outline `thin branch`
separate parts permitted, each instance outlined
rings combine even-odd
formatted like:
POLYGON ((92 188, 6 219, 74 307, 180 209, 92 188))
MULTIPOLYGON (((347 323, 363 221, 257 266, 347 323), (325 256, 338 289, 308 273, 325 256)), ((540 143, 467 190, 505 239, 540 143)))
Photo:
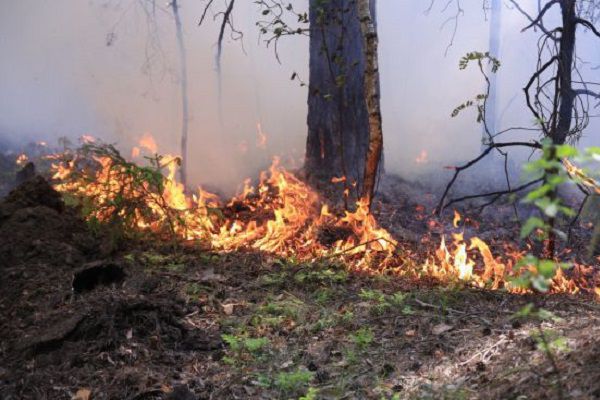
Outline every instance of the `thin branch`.
POLYGON ((519 146, 529 147, 535 149, 541 149, 542 147, 539 143, 535 142, 506 142, 504 143, 490 143, 487 149, 482 152, 479 156, 463 165, 462 166, 454 167, 455 171, 453 177, 450 181, 446 187, 444 192, 436 208, 436 213, 441 213, 444 208, 444 202, 447 196, 449 191, 454 184, 458 177, 461 172, 469 168, 478 162, 489 154, 492 150, 500 148, 519 146))
POLYGON ((529 29, 534 26, 538 26, 540 25, 543 18, 547 11, 554 5, 559 3, 559 0, 551 0, 543 7, 536 18, 527 26, 521 30, 523 32, 529 29))
POLYGON ((600 33, 595 26, 591 22, 581 18, 577 18, 575 19, 576 23, 580 24, 591 30, 597 37, 600 37, 600 33))
POLYGON ((517 1, 513 0, 509 0, 519 12, 527 18, 531 23, 536 25, 543 33, 552 38, 557 41, 557 39, 553 34, 553 33, 547 30, 543 24, 542 20, 541 19, 536 23, 534 19, 524 10, 522 8, 517 1))
POLYGON ((515 193, 519 192, 543 181, 543 178, 539 178, 514 188, 505 190, 485 193, 481 194, 471 195, 464 196, 459 198, 451 199, 444 206, 444 208, 456 203, 468 200, 493 196, 495 196, 494 201, 503 195, 515 193))

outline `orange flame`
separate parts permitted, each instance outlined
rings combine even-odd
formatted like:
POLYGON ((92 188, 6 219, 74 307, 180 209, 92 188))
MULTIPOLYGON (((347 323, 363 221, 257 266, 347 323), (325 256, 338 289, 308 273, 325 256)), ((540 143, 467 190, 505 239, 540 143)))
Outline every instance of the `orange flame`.
POLYGON ((454 211, 453 227, 458 228, 458 226, 462 218, 460 214, 455 210, 454 211))
POLYGON ((18 166, 22 166, 26 164, 29 160, 28 156, 26 154, 22 153, 17 157, 16 161, 15 161, 18 166))
POLYGON ((96 139, 93 136, 89 135, 82 135, 79 140, 80 140, 80 142, 85 144, 86 143, 91 143, 95 142, 96 139))
MULTIPOLYGON (((495 257, 489 244, 478 237, 465 238, 464 233, 454 233, 449 243, 443 235, 437 249, 431 251, 426 262, 412 261, 410 252, 402 253, 398 250, 399 244, 386 229, 380 227, 364 199, 358 199, 354 211, 346 211, 341 215, 336 215, 307 184, 281 166, 278 158, 274 159, 270 168, 261 174, 259 182, 255 187, 247 180, 242 191, 225 204, 215 195, 199 188, 197 194, 187 196, 182 185, 176 179, 180 158, 166 155, 160 162, 166 170, 162 194, 144 189, 150 213, 136 213, 135 225, 140 229, 158 232, 169 223, 175 234, 185 240, 200 240, 219 252, 252 249, 305 260, 334 255, 344 257, 351 267, 367 271, 390 269, 402 274, 409 273, 404 265, 420 265, 421 272, 443 281, 459 280, 479 288, 504 289, 520 294, 526 290, 511 285, 511 278, 518 276, 521 271, 514 266, 525 254, 503 244, 503 257, 495 257), (169 210, 178 211, 177 218, 173 218, 169 210)), ((55 189, 93 199, 98 210, 91 215, 101 221, 109 218, 116 195, 135 198, 141 193, 123 192, 124 182, 117 180, 112 159, 98 156, 99 167, 92 179, 72 179, 78 171, 76 157, 53 164, 55 189)), ((575 293, 581 289, 559 269, 552 281, 551 291, 575 293)), ((458 227, 462 217, 455 211, 453 222, 454 227, 458 227)), ((594 288, 594 293, 600 298, 600 288, 594 288)), ((536 273, 533 265, 525 269, 536 273)))
POLYGON ((260 122, 258 122, 257 125, 257 138, 256 147, 262 149, 266 149, 267 141, 267 137, 264 133, 260 122))
POLYGON ((421 150, 421 151, 417 157, 416 156, 415 162, 418 164, 424 164, 428 162, 428 152, 425 150, 421 150))

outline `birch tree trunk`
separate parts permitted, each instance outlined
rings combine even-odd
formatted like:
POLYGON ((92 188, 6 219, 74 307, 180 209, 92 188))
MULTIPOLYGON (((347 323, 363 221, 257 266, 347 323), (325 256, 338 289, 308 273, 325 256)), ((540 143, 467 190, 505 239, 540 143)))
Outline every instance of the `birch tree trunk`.
POLYGON ((364 83, 364 92, 368 115, 369 134, 368 146, 365 165, 362 196, 367 202, 370 208, 373 199, 383 147, 383 137, 382 122, 380 102, 380 82, 378 62, 378 36, 373 16, 371 10, 371 0, 358 0, 357 5, 364 45, 365 58, 364 83))

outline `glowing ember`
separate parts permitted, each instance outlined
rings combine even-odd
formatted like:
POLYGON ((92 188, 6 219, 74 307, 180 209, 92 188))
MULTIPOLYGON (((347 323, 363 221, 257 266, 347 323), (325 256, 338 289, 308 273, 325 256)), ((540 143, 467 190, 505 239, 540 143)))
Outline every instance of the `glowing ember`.
POLYGON ((152 135, 148 134, 150 133, 145 133, 139 141, 139 146, 143 149, 145 149, 152 153, 157 153, 158 151, 158 147, 156 142, 152 135))
POLYGON ((139 158, 143 151, 146 151, 147 153, 154 154, 158 153, 158 147, 156 142, 154 138, 149 133, 145 133, 138 141, 138 146, 133 146, 131 153, 131 157, 135 159, 135 158, 139 158))
POLYGON ((29 160, 29 159, 26 154, 22 153, 24 154, 20 154, 15 161, 18 166, 22 166, 26 164, 29 160))
POLYGON ((457 228, 462 218, 460 214, 455 210, 454 212, 453 225, 456 229, 457 228))
POLYGON ((265 149, 267 144, 267 137, 264 133, 260 122, 258 122, 257 125, 257 138, 256 147, 261 149, 265 149))
POLYGON ((85 144, 86 143, 94 143, 96 139, 93 136, 89 135, 83 135, 80 137, 80 141, 85 144))
POLYGON ((428 162, 428 155, 427 151, 423 150, 422 150, 418 156, 416 157, 415 162, 418 164, 424 164, 428 162))

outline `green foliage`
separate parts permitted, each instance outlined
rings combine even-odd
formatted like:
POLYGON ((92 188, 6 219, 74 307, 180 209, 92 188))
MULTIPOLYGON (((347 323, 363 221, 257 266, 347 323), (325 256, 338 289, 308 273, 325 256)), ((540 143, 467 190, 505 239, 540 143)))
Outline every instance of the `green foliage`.
MULTIPOLYGON (((476 62, 479 69, 489 84, 489 79, 484 69, 484 62, 487 62, 491 67, 491 72, 496 74, 500 66, 500 61, 492 56, 491 56, 489 52, 481 53, 483 52, 469 52, 459 60, 459 70, 465 70, 471 62, 476 62)), ((485 113, 485 104, 489 95, 483 93, 481 94, 477 94, 474 98, 463 103, 456 107, 451 113, 451 117, 456 117, 463 111, 468 108, 475 106, 477 109, 477 116, 476 121, 479 123, 483 122, 485 113)))
POLYGON ((366 349, 374 340, 374 335, 371 329, 367 327, 363 327, 350 335, 350 338, 355 345, 356 345, 357 349, 361 351, 366 349))
POLYGON ((236 365, 241 364, 245 361, 254 359, 262 354, 270 343, 269 339, 265 338, 250 338, 245 335, 223 334, 221 337, 225 343, 229 346, 230 354, 222 359, 224 363, 235 366, 236 365))
POLYGON ((512 319, 521 319, 532 318, 536 320, 541 322, 546 321, 557 322, 561 322, 562 319, 551 312, 545 309, 535 307, 533 303, 529 303, 514 314, 513 313, 512 319))
POLYGON ((460 59, 459 64, 459 70, 465 70, 472 61, 476 61, 481 68, 486 60, 491 66, 491 72, 496 74, 501 64, 499 60, 492 56, 487 52, 483 53, 474 51, 468 53, 460 59))
POLYGON ((315 302, 321 305, 325 305, 327 303, 332 299, 333 295, 333 291, 327 288, 321 288, 316 291, 314 297, 315 298, 315 302))
POLYGON ((274 386, 280 391, 284 393, 295 393, 306 387, 310 382, 313 378, 314 374, 313 372, 301 369, 290 372, 280 372, 276 377, 274 381, 274 386))
MULTIPOLYGON (((541 211, 541 217, 532 216, 522 225, 521 238, 531 237, 535 240, 546 240, 552 249, 556 238, 566 239, 566 234, 557 228, 556 222, 559 217, 572 217, 575 213, 570 207, 566 206, 557 194, 559 186, 569 181, 569 176, 563 165, 563 159, 577 156, 578 152, 574 147, 567 145, 556 145, 548 139, 542 141, 542 157, 527 164, 524 170, 534 179, 540 179, 542 183, 539 187, 529 192, 523 201, 534 205, 541 211)), ((522 274, 517 278, 513 280, 512 284, 522 287, 531 288, 541 292, 549 291, 551 280, 555 274, 557 268, 566 268, 568 265, 555 262, 551 259, 545 260, 532 255, 528 255, 518 262, 517 267, 522 267, 522 274), (525 267, 534 267, 534 270, 525 267)))
POLYGON ((544 329, 537 332, 535 332, 531 335, 534 340, 536 344, 537 349, 545 353, 553 352, 563 352, 568 350, 567 339, 557 331, 550 329, 544 329))
POLYGON ((303 396, 299 397, 299 399, 297 400, 316 400, 319 391, 318 389, 313 387, 309 387, 306 394, 303 396))
POLYGON ((185 290, 185 291, 188 296, 195 297, 206 291, 205 287, 195 282, 191 282, 186 285, 185 290))
POLYGON ((290 298, 274 301, 270 301, 258 307, 250 320, 250 324, 255 327, 275 327, 280 326, 287 321, 296 321, 299 317, 300 312, 304 309, 304 303, 296 298, 290 298))
POLYGON ((301 284, 310 283, 327 284, 344 283, 348 278, 348 273, 342 269, 324 268, 326 269, 315 268, 310 269, 303 269, 297 272, 294 276, 294 281, 301 284))
POLYGON ((390 309, 395 308, 403 307, 403 313, 407 314, 411 313, 410 307, 404 304, 408 295, 407 293, 397 292, 391 295, 387 295, 378 290, 362 289, 358 296, 362 299, 374 303, 373 310, 376 314, 381 314, 390 309))
MULTIPOLYGON (((308 371, 304 369, 296 369, 298 370, 287 372, 279 372, 274 379, 264 374, 257 375, 257 382, 258 386, 268 389, 271 388, 278 390, 281 394, 288 396, 301 393, 308 385, 315 375, 314 372, 308 371)), ((316 399, 318 391, 317 388, 309 387, 304 396, 300 396, 299 400, 305 399, 306 400, 316 399)))
MULTIPOLYGON (((59 163, 67 167, 58 182, 60 189, 71 204, 77 204, 92 230, 106 229, 116 240, 123 238, 137 238, 149 234, 175 239, 186 230, 185 213, 190 211, 172 207, 166 197, 165 190, 169 181, 163 170, 168 167, 177 168, 181 160, 177 158, 166 158, 157 154, 152 157, 145 157, 147 165, 139 165, 125 159, 113 145, 100 142, 89 142, 74 150, 68 149, 63 153, 59 163), (152 227, 144 230, 140 227, 140 220, 147 227, 152 227)), ((221 210, 211 207, 202 207, 208 217, 218 219, 223 217, 221 210)))

